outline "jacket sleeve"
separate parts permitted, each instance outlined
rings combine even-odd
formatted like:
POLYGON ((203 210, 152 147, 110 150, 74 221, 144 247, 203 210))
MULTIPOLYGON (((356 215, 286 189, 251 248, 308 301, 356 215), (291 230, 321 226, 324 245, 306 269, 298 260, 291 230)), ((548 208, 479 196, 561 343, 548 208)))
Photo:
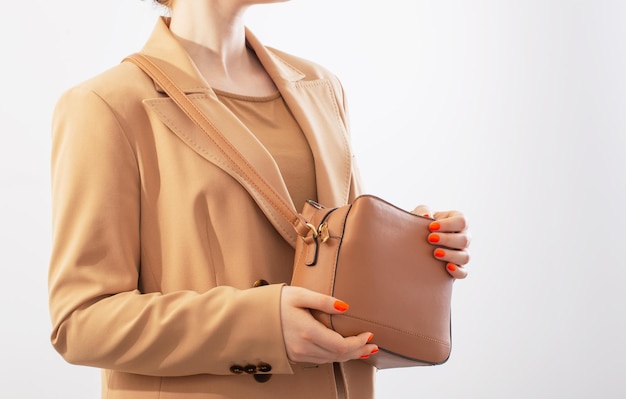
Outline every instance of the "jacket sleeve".
POLYGON ((54 112, 52 158, 53 243, 49 272, 49 303, 53 329, 51 340, 54 347, 68 362, 78 364, 138 374, 158 376, 177 376, 199 374, 230 374, 230 366, 270 364, 272 373, 292 373, 286 354, 280 321, 280 298, 282 285, 272 285, 244 290, 223 286, 203 292, 181 291, 165 294, 140 292, 138 282, 141 271, 140 224, 141 173, 132 139, 127 136, 118 122, 118 111, 111 108, 100 96, 82 86, 71 90, 61 97, 54 112))

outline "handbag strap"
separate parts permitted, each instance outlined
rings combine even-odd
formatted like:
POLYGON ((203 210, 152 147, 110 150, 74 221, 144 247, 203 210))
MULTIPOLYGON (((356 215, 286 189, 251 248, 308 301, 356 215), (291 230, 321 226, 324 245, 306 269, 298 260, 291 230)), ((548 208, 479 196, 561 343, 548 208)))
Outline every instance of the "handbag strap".
POLYGON ((136 65, 156 82, 202 132, 204 132, 213 143, 223 154, 230 164, 247 184, 254 190, 279 214, 291 224, 298 235, 305 236, 311 229, 316 236, 316 228, 307 222, 301 215, 294 211, 291 207, 273 187, 247 160, 240 152, 217 128, 206 116, 193 101, 189 99, 182 89, 178 87, 166 73, 148 57, 139 53, 135 53, 123 59, 136 65))

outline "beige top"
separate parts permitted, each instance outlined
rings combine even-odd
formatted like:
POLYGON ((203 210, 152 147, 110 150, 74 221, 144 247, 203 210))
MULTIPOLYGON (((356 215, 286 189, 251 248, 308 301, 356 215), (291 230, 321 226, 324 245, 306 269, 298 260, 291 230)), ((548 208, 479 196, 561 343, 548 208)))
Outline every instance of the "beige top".
POLYGON ((280 93, 268 96, 246 96, 215 90, 218 97, 248 128, 265 147, 272 156, 277 164, 296 208, 299 212, 307 199, 317 200, 315 170, 313 156, 309 145, 301 129, 283 99, 280 93))

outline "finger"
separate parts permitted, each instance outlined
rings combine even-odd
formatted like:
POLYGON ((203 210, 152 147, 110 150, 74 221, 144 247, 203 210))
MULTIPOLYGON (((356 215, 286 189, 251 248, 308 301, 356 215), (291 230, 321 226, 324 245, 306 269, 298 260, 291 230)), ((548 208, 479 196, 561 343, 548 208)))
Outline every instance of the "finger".
POLYGON ((425 205, 420 205, 416 207, 415 207, 411 213, 422 216, 428 217, 432 217, 433 214, 429 207, 425 205))
POLYGON ((314 291, 299 287, 291 287, 299 289, 298 293, 292 299, 292 305, 297 307, 318 310, 328 314, 338 314, 346 312, 349 308, 349 304, 334 297, 315 292, 314 291))
POLYGON ((463 267, 456 265, 452 263, 448 263, 446 266, 446 270, 453 278, 458 279, 462 279, 466 278, 468 274, 467 270, 463 267))
POLYGON ((288 358, 292 361, 297 362, 321 364, 335 361, 346 354, 342 352, 338 352, 337 348, 342 349, 342 343, 344 339, 341 335, 323 325, 321 322, 313 318, 309 310, 289 305, 284 307, 286 312, 288 307, 290 309, 284 316, 282 320, 283 326, 283 332, 288 358))
POLYGON ((320 323, 316 323, 316 327, 308 329, 306 339, 300 341, 298 345, 292 345, 289 352, 289 358, 294 361, 321 364, 333 362, 341 362, 349 360, 357 359, 377 353, 378 349, 377 345, 369 343, 373 335, 367 331, 356 336, 344 337, 332 330, 327 328, 320 323))
MULTIPOLYGON (((288 328, 284 325, 283 330, 288 356, 291 361, 306 363, 314 363, 319 364, 326 363, 333 357, 327 350, 317 345, 316 341, 318 337, 331 331, 318 321, 313 318, 310 312, 306 309, 296 308, 295 313, 291 313, 292 318, 298 317, 301 320, 300 325, 303 327, 299 329, 288 328)), ((286 318, 282 321, 284 323, 286 318)))
POLYGON ((374 334, 368 333, 363 333, 358 336, 362 339, 364 338, 366 339, 366 343, 363 348, 357 355, 361 359, 365 359, 379 352, 379 348, 378 347, 373 340, 374 338, 374 334))
POLYGON ((446 232, 460 232, 464 231, 468 229, 468 223, 464 216, 460 212, 452 211, 446 212, 436 212, 434 216, 436 220, 432 222, 429 226, 431 231, 446 232))
POLYGON ((336 332, 326 327, 312 317, 308 309, 314 309, 333 314, 339 314, 346 311, 348 307, 346 303, 332 297, 321 294, 299 287, 284 287, 283 295, 290 307, 294 306, 296 314, 291 313, 291 318, 298 318, 309 325, 306 329, 298 331, 285 331, 285 339, 289 342, 288 349, 288 356, 293 361, 320 364, 361 358, 363 356, 370 356, 378 351, 377 345, 368 343, 373 334, 367 332, 351 337, 344 338, 336 332))
POLYGON ((471 237, 468 232, 454 233, 446 233, 434 232, 429 234, 427 238, 429 243, 435 245, 449 248, 462 250, 463 249, 469 248, 471 241, 471 237))
POLYGON ((459 211, 455 210, 448 210, 444 211, 438 211, 434 212, 433 217, 437 219, 442 219, 449 218, 457 216, 463 216, 463 213, 459 211))
POLYGON ((438 259, 451 263, 462 266, 467 264, 470 259, 470 255, 468 249, 458 250, 447 248, 437 248, 433 250, 433 256, 438 259))
POLYGON ((323 351, 325 351, 330 361, 344 362, 344 361, 362 358, 366 358, 378 352, 377 345, 369 343, 373 337, 373 333, 365 332, 355 336, 343 337, 331 330, 327 331, 333 334, 324 334, 319 336, 319 340, 316 342, 323 351))

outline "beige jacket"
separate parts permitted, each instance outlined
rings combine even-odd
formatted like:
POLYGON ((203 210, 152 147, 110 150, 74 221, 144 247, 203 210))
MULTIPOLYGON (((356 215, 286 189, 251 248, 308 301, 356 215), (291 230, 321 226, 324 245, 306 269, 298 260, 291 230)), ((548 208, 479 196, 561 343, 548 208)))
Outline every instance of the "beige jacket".
MULTIPOLYGON (((242 185, 238 183, 208 140, 141 70, 130 63, 123 63, 65 93, 59 101, 53 119, 52 177, 53 183, 53 247, 49 276, 50 309, 53 325, 52 344, 68 362, 103 368, 103 397, 109 399, 268 398, 346 398, 365 399, 373 397, 373 368, 357 360, 339 365, 290 364, 286 355, 279 311, 281 287, 291 279, 293 250, 284 238, 290 236, 289 228, 267 209, 265 214, 242 185), (253 288, 257 280, 265 280, 271 284, 253 288), (248 367, 253 375, 232 373, 248 367), (268 382, 261 382, 264 374, 272 374, 268 382)), ((360 190, 348 142, 348 124, 342 88, 336 78, 318 65, 265 47, 248 31, 248 41, 281 92, 308 139, 314 155, 319 201, 329 206, 345 205, 360 190)), ((287 201, 291 201, 275 162, 254 136, 221 104, 169 30, 166 19, 161 18, 142 52, 154 59, 267 178, 287 201)))

